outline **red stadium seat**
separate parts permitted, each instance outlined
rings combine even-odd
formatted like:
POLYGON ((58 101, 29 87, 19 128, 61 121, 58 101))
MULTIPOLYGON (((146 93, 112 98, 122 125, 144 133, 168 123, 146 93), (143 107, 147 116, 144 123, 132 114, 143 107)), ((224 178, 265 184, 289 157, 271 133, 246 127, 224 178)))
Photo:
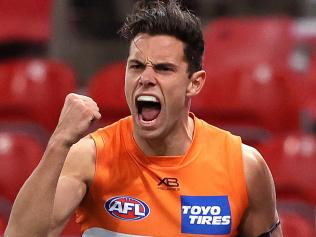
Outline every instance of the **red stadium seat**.
POLYGON ((269 62, 276 66, 283 64, 282 60, 286 58, 290 52, 289 50, 292 46, 293 42, 292 36, 290 30, 293 23, 292 19, 284 17, 245 17, 243 18, 222 18, 208 24, 204 29, 205 45, 205 66, 211 75, 217 74, 227 70, 235 69, 244 66, 262 64, 262 62, 269 62))
POLYGON ((277 202, 279 216, 281 223, 283 234, 283 236, 288 237, 302 237, 300 236, 309 237, 313 237, 316 235, 315 222, 316 221, 315 205, 310 205, 306 203, 298 201, 297 202, 280 200, 277 202))
POLYGON ((53 0, 1 0, 0 3, 0 20, 1 24, 0 31, 0 42, 22 41, 29 42, 48 42, 51 36, 51 22, 52 8, 53 0))
POLYGON ((300 109, 302 112, 302 124, 305 130, 309 131, 316 132, 316 67, 316 35, 314 35, 314 38, 303 39, 299 39, 297 43, 298 45, 293 54, 292 67, 289 75, 286 75, 289 79, 291 76, 292 80, 290 86, 292 94, 297 98, 300 104, 300 109))
POLYGON ((74 71, 66 64, 47 59, 20 59, 0 63, 0 121, 27 121, 36 123, 50 132, 54 129, 57 123, 61 109, 63 105, 66 94, 76 91, 76 84, 74 71))
POLYGON ((90 83, 88 86, 88 94, 96 101, 99 106, 102 117, 102 121, 104 124, 108 124, 117 120, 125 116, 129 115, 129 110, 125 99, 124 90, 125 67, 125 63, 121 62, 117 62, 106 66, 92 78, 91 77, 90 83))
MULTIPOLYGON (((305 72, 302 73, 293 71, 288 74, 284 74, 288 78, 292 78, 287 81, 292 81, 288 85, 289 91, 290 89, 291 96, 296 98, 296 101, 298 105, 300 118, 301 127, 308 132, 316 133, 316 73, 316 52, 313 59, 312 57, 308 63, 309 65, 305 72)), ((316 43, 315 48, 316 50, 316 43)))
POLYGON ((316 179, 316 137, 311 135, 301 134, 300 133, 289 135, 276 137, 264 143, 257 147, 265 159, 271 171, 275 181, 276 191, 279 198, 293 200, 303 200, 316 206, 316 191, 315 187, 316 179))
POLYGON ((20 188, 31 173, 37 165, 43 155, 44 149, 43 145, 36 139, 32 136, 28 134, 24 133, 12 132, 0 132, 0 158, 1 162, 0 171, 0 183, 1 189, 0 191, 1 197, 6 197, 9 201, 13 202, 14 199, 20 188))
POLYGON ((299 129, 299 119, 297 102, 288 89, 289 82, 283 75, 287 67, 287 61, 294 43, 288 31, 292 22, 290 18, 241 18, 231 19, 219 19, 205 27, 205 50, 204 67, 207 73, 207 79, 201 94, 194 98, 192 104, 192 110, 206 120, 216 125, 241 132, 246 131, 246 136, 264 136, 272 132, 281 132, 299 129))
POLYGON ((316 233, 315 232, 313 225, 313 223, 308 222, 308 221, 298 214, 294 213, 288 213, 290 214, 285 214, 281 215, 281 216, 283 235, 287 237, 303 237, 301 236, 308 237, 314 237, 316 233))
POLYGON ((209 122, 218 126, 223 127, 242 136, 245 141, 250 141, 264 139, 268 136, 275 133, 283 133, 300 129, 300 120, 299 102, 291 91, 289 86, 291 81, 283 77, 280 73, 274 72, 273 66, 269 63, 264 63, 255 67, 251 66, 245 66, 233 71, 223 72, 220 77, 209 76, 202 91, 192 102, 192 111, 209 122))
POLYGON ((0 235, 2 234, 9 218, 10 211, 16 196, 22 185, 32 172, 39 162, 44 151, 43 145, 31 135, 25 133, 11 132, 0 132, 0 163, 1 161, 0 170, 0 235))

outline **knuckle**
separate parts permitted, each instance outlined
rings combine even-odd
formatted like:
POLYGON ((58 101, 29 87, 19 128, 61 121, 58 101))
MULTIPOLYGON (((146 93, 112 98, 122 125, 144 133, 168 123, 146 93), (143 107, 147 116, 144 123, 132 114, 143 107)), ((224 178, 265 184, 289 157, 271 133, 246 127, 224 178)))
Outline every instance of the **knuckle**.
POLYGON ((77 95, 73 93, 71 93, 67 95, 66 98, 66 102, 70 103, 74 102, 77 98, 77 95))
POLYGON ((84 107, 82 111, 85 116, 90 117, 94 114, 93 113, 90 108, 86 107, 84 107))
POLYGON ((82 107, 83 106, 83 102, 81 100, 75 99, 73 100, 72 101, 74 106, 77 107, 82 107))
POLYGON ((70 99, 75 97, 75 94, 74 93, 70 93, 65 97, 70 99))

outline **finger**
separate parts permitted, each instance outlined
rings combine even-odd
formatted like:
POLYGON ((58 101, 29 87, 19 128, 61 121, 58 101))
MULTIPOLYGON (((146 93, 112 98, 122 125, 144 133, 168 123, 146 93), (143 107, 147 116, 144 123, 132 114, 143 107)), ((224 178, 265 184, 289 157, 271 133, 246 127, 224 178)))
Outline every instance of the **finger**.
POLYGON ((99 107, 95 104, 88 102, 84 102, 86 107, 92 109, 90 110, 99 112, 100 111, 99 107))
POLYGON ((100 112, 98 111, 94 111, 93 116, 95 117, 93 118, 97 120, 101 119, 102 116, 100 112))
POLYGON ((95 110, 92 114, 90 121, 92 122, 98 120, 102 117, 100 113, 96 111, 95 110))

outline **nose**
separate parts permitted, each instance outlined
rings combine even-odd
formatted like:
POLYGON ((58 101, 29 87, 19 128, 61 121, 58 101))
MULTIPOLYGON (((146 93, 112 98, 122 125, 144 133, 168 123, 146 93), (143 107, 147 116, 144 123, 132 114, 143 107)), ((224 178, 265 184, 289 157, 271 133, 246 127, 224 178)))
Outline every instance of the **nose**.
POLYGON ((156 82, 155 73, 152 67, 152 66, 147 65, 145 69, 140 76, 139 80, 139 84, 144 87, 151 87, 156 85, 156 82))

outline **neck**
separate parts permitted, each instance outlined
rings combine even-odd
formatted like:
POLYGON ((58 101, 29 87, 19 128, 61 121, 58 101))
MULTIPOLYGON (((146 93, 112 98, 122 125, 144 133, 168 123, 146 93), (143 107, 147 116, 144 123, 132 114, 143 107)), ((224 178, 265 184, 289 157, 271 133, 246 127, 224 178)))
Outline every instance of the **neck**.
POLYGON ((179 121, 175 126, 170 133, 166 135, 162 138, 149 139, 137 137, 135 137, 136 142, 142 150, 147 156, 180 156, 185 154, 189 148, 192 143, 194 130, 194 123, 193 119, 188 115, 183 121, 179 121))

